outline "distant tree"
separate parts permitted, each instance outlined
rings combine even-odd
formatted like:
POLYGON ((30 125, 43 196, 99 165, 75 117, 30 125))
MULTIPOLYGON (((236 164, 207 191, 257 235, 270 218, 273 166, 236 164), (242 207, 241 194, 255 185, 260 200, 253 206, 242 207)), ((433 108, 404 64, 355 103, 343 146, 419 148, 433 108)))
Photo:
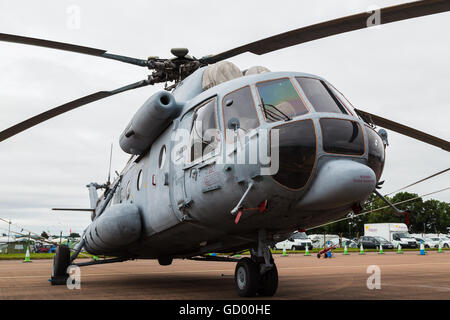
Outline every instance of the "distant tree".
MULTIPOLYGON (((401 210, 407 210, 411 213, 408 216, 410 222, 409 229, 412 233, 447 233, 450 226, 450 203, 448 203, 432 199, 425 201, 415 193, 401 192, 391 197, 385 197, 392 203, 394 203, 397 208, 401 210)), ((308 233, 316 233, 339 234, 343 233, 344 237, 354 238, 359 232, 359 236, 364 235, 364 224, 369 223, 405 223, 405 217, 402 215, 397 215, 383 200, 372 194, 364 204, 361 213, 370 212, 353 218, 347 219, 318 228, 313 229, 308 233)))
POLYGON ((78 233, 71 233, 69 236, 69 237, 74 238, 79 238, 80 236, 80 234, 78 233))
POLYGON ((46 239, 50 238, 49 237, 49 236, 44 230, 41 234, 41 238, 42 237, 46 239))

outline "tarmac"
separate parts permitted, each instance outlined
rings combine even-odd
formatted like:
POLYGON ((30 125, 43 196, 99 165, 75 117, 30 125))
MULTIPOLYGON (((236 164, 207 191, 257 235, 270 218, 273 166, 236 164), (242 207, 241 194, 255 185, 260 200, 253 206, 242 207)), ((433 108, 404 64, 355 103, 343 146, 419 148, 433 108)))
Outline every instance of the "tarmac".
MULTIPOLYGON (((200 300, 221 299, 232 300, 239 299, 235 289, 234 278, 235 262, 212 262, 185 260, 175 260, 171 266, 161 266, 155 260, 137 260, 110 264, 82 267, 80 278, 80 289, 70 289, 66 286, 51 286, 48 280, 52 269, 52 260, 33 260, 30 264, 17 260, 12 261, 4 260, 0 262, 0 299, 4 300, 37 299, 41 300, 62 299, 157 299, 161 300, 174 299, 185 299, 200 300)), ((332 259, 317 258, 314 253, 307 257, 302 254, 274 255, 279 277, 278 291, 272 299, 306 300, 327 299, 339 300, 396 299, 450 299, 450 251, 442 253, 429 252, 423 257, 418 251, 401 254, 386 251, 383 255, 373 252, 362 255, 352 252, 349 256, 334 252, 332 259), (372 270, 379 270, 380 288, 369 289, 367 283, 374 285, 372 270)))

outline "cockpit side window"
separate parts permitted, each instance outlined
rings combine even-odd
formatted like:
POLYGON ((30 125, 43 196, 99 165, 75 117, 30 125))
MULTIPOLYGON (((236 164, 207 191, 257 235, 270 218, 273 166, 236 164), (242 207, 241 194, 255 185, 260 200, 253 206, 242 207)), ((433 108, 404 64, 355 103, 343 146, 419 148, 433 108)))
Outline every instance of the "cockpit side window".
MULTIPOLYGON (((259 126, 259 122, 253 98, 249 86, 245 86, 228 94, 223 98, 222 104, 224 123, 225 132, 228 130, 240 131, 244 134, 259 126)), ((232 139, 226 138, 228 143, 233 143, 232 139)))
POLYGON ((214 152, 218 145, 218 134, 216 118, 216 99, 214 98, 199 106, 195 111, 192 124, 190 138, 191 155, 190 160, 193 161, 201 157, 214 152))
POLYGON ((304 77, 296 77, 297 81, 301 87, 307 98, 317 112, 326 112, 344 114, 349 114, 345 108, 332 92, 332 90, 328 87, 324 81, 316 79, 304 77))
POLYGON ((260 99, 260 107, 267 122, 274 122, 282 120, 290 120, 292 117, 308 113, 308 110, 289 78, 280 79, 261 82, 256 84, 260 99))

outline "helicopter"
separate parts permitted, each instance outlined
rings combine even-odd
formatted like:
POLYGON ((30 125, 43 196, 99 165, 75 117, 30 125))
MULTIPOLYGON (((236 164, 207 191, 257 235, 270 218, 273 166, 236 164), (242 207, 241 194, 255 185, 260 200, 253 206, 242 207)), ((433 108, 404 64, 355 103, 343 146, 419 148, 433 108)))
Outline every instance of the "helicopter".
MULTIPOLYGON (((450 142, 354 107, 331 83, 319 76, 297 72, 271 72, 266 68, 258 66, 242 71, 225 59, 247 52, 260 55, 295 45, 350 31, 366 28, 370 13, 362 13, 294 30, 232 49, 219 54, 195 58, 184 48, 172 48, 173 58, 165 59, 150 57, 145 60, 108 53, 104 50, 65 43, 0 33, 0 40, 63 50, 106 58, 150 69, 153 73, 146 79, 114 90, 97 92, 56 107, 0 132, 0 142, 56 116, 95 101, 130 90, 158 83, 174 83, 149 98, 124 128, 119 143, 123 151, 131 155, 125 167, 112 182, 108 179, 105 184, 89 183, 90 208, 81 209, 91 213, 92 223, 86 228, 81 241, 72 254, 66 246, 59 246, 55 255, 51 284, 67 284, 67 267, 119 262, 134 259, 157 259, 161 265, 170 265, 176 258, 237 262, 235 273, 236 290, 240 296, 274 296, 278 287, 278 272, 269 248, 275 243, 285 239, 295 230, 310 227, 342 216, 351 211, 358 212, 363 202, 380 186, 388 138, 385 130, 375 131, 376 125, 450 151, 450 142), (78 254, 83 248, 89 253, 114 257, 106 260, 77 263, 78 254), (250 249, 250 258, 237 259, 229 256, 208 256, 209 252, 236 253, 250 249)), ((426 0, 380 9, 381 24, 450 11, 450 2, 441 0, 426 0)))

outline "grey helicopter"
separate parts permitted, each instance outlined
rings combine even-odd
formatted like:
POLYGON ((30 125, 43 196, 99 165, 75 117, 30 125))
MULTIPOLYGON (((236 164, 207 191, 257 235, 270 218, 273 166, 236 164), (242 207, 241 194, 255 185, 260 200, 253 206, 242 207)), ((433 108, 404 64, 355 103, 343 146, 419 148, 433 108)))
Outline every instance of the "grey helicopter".
MULTIPOLYGON (((66 112, 98 100, 130 90, 159 83, 166 83, 165 89, 152 95, 134 115, 121 134, 119 145, 130 157, 123 170, 102 184, 88 183, 90 208, 53 208, 59 210, 85 211, 91 213, 91 222, 84 231, 81 240, 73 250, 59 244, 54 258, 51 285, 66 284, 69 278, 68 267, 120 262, 135 259, 157 259, 160 265, 170 265, 174 259, 237 262, 234 277, 237 293, 242 297, 273 296, 278 289, 278 272, 270 249, 274 244, 288 238, 293 232, 342 217, 350 212, 360 213, 363 203, 373 193, 379 195, 399 214, 407 214, 391 204, 379 194, 388 138, 385 128, 450 152, 450 142, 354 107, 337 88, 320 76, 298 72, 272 72, 263 66, 254 66, 242 71, 226 59, 248 52, 259 55, 296 45, 351 31, 367 28, 373 13, 365 12, 297 29, 254 42, 218 54, 194 58, 185 47, 170 50, 174 57, 167 59, 156 57, 141 59, 109 53, 105 50, 36 38, 0 33, 0 41, 38 46, 101 57, 147 68, 152 71, 147 79, 109 91, 99 91, 48 110, 0 132, 0 142, 66 112), (83 249, 92 254, 112 257, 97 261, 77 262, 78 255, 83 249), (250 251, 250 256, 237 259, 234 254, 250 251)), ((450 0, 424 0, 379 9, 380 25, 450 11, 450 0)))

